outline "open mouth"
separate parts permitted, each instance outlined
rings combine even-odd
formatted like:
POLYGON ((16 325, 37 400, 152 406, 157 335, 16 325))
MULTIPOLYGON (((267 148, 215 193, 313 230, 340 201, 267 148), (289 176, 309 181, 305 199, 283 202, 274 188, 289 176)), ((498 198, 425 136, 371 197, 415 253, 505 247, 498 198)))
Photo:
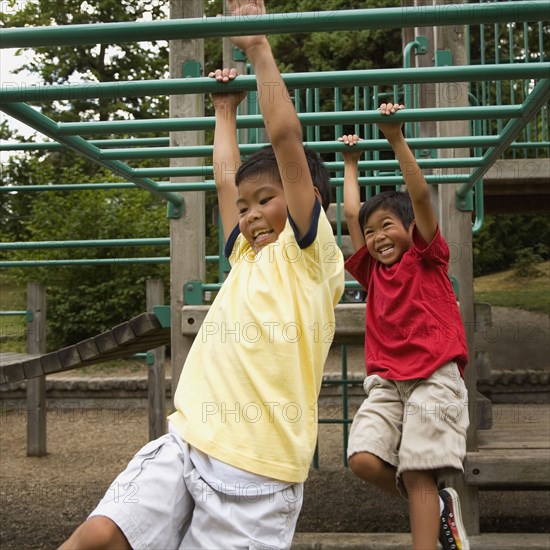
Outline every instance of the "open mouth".
POLYGON ((269 239, 269 237, 273 234, 273 230, 263 229, 259 229, 261 230, 256 230, 252 232, 252 234, 253 240, 256 245, 260 245, 269 239))
POLYGON ((389 244, 381 247, 378 250, 378 254, 381 256, 386 256, 392 253, 394 249, 394 245, 393 244, 389 244))

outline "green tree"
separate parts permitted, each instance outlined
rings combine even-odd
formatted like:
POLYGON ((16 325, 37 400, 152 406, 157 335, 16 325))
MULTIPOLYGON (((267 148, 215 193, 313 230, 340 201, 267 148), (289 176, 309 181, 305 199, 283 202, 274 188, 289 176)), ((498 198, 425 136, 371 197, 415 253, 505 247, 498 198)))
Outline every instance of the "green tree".
POLYGON ((479 276, 509 269, 518 260, 518 251, 525 249, 537 252, 543 260, 549 259, 548 249, 540 246, 550 241, 550 222, 549 215, 504 215, 486 216, 483 227, 478 234, 473 237, 474 276, 479 276))
MULTIPOLYGON (((343 70, 396 67, 401 64, 401 29, 369 30, 358 31, 342 31, 285 35, 276 35, 271 38, 275 55, 283 72, 297 72, 343 70)), ((323 17, 337 19, 337 10, 362 9, 369 7, 384 8, 401 6, 400 0, 378 0, 374 6, 365 6, 364 0, 269 0, 269 12, 277 13, 323 12, 323 17)))
MULTIPOLYGON (((119 180, 102 167, 67 150, 60 149, 46 153, 35 151, 12 156, 2 167, 2 185, 67 184, 67 192, 21 193, 2 193, 0 213, 3 241, 43 241, 167 237, 169 233, 165 203, 146 191, 70 191, 69 184, 119 180)), ((8 273, 20 283, 33 279, 42 281, 48 290, 49 348, 63 346, 105 330, 143 311, 145 306, 145 277, 162 277, 168 283, 167 267, 153 264, 116 264, 105 266, 81 266, 11 269, 8 273)), ((60 84, 68 82, 100 82, 163 78, 167 75, 168 63, 167 42, 147 44, 96 45, 37 48, 30 60, 21 67, 37 77, 43 84, 60 84)), ((168 0, 68 0, 62 3, 39 0, 27 2, 21 10, 21 3, 10 0, 12 9, 3 11, 1 25, 12 27, 26 25, 43 26, 121 21, 167 17, 168 0)), ((44 102, 36 104, 42 113, 57 121, 71 121, 160 118, 168 115, 167 97, 144 97, 44 102)), ((107 258, 167 256, 169 247, 142 249, 121 248, 44 250, 6 253, 4 259, 37 259, 107 258)), ((2 139, 20 139, 3 126, 2 139)), ((158 166, 162 162, 142 161, 135 166, 158 166)))

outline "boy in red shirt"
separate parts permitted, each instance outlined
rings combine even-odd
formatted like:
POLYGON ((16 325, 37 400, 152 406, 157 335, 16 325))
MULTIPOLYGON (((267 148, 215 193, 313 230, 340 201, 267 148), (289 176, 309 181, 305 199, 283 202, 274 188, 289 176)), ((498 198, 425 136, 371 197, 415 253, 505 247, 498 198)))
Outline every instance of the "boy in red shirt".
MULTIPOLYGON (((349 438, 348 459, 351 470, 360 478, 391 494, 405 496, 408 500, 414 549, 436 549, 438 537, 444 549, 470 549, 462 522, 457 492, 449 487, 438 492, 437 475, 449 468, 463 471, 468 421, 467 396, 463 375, 468 356, 463 324, 448 273, 449 249, 441 234, 431 201, 429 188, 403 135, 400 123, 389 122, 378 125, 393 149, 404 177, 408 193, 393 191, 379 193, 361 205, 357 180, 357 164, 360 151, 344 153, 344 209, 355 253, 344 266, 367 291, 365 348, 367 376, 363 385, 367 396, 354 419, 349 438)), ((389 116, 405 106, 389 103, 381 105, 380 112, 389 116)), ((360 139, 355 134, 339 138, 352 147, 360 139)))

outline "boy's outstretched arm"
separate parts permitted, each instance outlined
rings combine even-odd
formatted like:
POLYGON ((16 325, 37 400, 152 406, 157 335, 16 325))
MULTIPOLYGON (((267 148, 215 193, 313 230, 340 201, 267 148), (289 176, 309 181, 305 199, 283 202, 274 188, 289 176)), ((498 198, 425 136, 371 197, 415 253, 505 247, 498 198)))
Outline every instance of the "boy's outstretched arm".
POLYGON ((351 149, 360 139, 356 134, 343 136, 337 139, 349 146, 349 150, 343 153, 344 165, 344 183, 343 187, 344 203, 344 212, 346 219, 348 230, 355 252, 365 246, 365 239, 358 218, 361 205, 358 181, 358 161, 362 153, 361 151, 351 149))
MULTIPOLYGON (((302 128, 294 107, 275 61, 267 37, 263 36, 235 36, 230 38, 231 42, 244 51, 253 66, 257 81, 259 102, 266 129, 278 163, 288 209, 301 236, 309 230, 315 199, 315 193, 303 146, 302 128)), ((244 18, 265 14, 264 0, 228 0, 229 13, 244 18)))
MULTIPOLYGON (((236 119, 238 106, 246 95, 245 91, 226 93, 212 94, 211 96, 215 111, 215 129, 213 149, 213 160, 214 176, 224 236, 225 242, 238 222, 238 210, 236 205, 237 195, 237 189, 235 183, 235 174, 241 162, 237 139, 236 119)), ((236 69, 223 68, 210 73, 209 77, 214 78, 220 82, 228 82, 234 79, 237 75, 236 69)))
MULTIPOLYGON (((415 217, 416 226, 424 240, 428 243, 432 241, 436 233, 438 224, 434 209, 431 200, 429 188, 415 157, 408 145, 402 132, 402 123, 385 123, 378 123, 378 128, 382 131, 393 149, 400 166, 411 200, 415 217)), ((385 115, 390 115, 405 107, 402 105, 389 103, 380 105, 379 111, 385 115)))

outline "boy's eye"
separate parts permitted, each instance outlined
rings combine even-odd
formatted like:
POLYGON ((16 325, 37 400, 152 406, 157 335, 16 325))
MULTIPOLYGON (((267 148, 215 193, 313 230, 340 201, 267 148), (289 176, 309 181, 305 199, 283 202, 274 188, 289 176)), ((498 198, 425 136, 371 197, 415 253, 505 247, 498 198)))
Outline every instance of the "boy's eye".
POLYGON ((247 209, 248 208, 240 208, 239 211, 239 215, 242 215, 246 213, 247 209))
POLYGON ((267 198, 263 198, 258 202, 262 205, 263 205, 269 202, 272 198, 273 197, 265 197, 267 198))

